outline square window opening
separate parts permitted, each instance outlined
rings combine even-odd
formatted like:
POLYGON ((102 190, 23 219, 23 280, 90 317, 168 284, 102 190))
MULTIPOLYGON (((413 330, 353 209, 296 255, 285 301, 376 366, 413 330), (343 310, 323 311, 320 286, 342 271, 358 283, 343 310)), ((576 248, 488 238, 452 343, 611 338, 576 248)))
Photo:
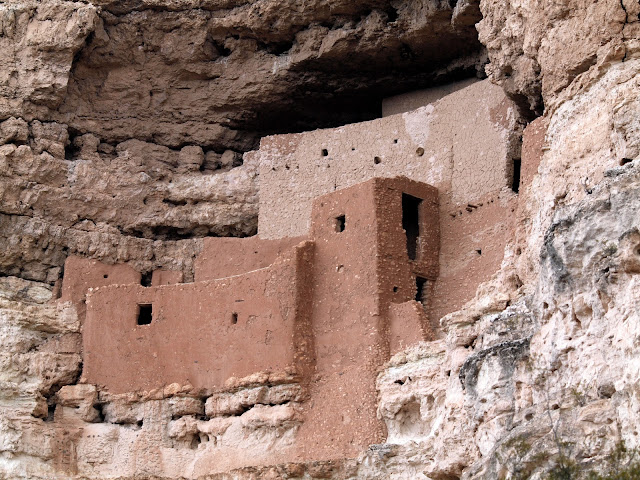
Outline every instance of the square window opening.
POLYGON ((334 223, 335 231, 339 233, 344 231, 345 230, 346 222, 346 216, 344 215, 340 215, 342 216, 339 216, 334 219, 334 223))

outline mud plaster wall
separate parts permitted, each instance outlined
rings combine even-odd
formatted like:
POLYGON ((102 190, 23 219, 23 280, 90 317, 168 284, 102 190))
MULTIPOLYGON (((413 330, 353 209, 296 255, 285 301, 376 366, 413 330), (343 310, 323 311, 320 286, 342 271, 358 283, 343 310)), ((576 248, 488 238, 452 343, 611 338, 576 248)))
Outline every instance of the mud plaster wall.
POLYGON ((84 302, 86 294, 89 288, 96 288, 116 284, 140 284, 141 278, 141 274, 134 269, 129 265, 124 264, 110 265, 94 260, 86 259, 74 256, 69 256, 65 262, 65 273, 64 280, 62 284, 62 291, 61 302, 70 301, 76 304, 84 302))
POLYGON ((195 387, 220 388, 229 377, 243 377, 262 370, 283 371, 294 365, 296 353, 295 330, 300 317, 296 315, 298 270, 296 259, 298 248, 269 267, 225 280, 145 288, 139 285, 114 285, 91 290, 87 297, 87 315, 83 337, 84 353, 83 381, 107 386, 113 392, 136 391, 178 382, 191 384, 195 387), (151 323, 146 325, 137 324, 140 305, 152 305, 151 323))
MULTIPOLYGON (((378 212, 378 248, 379 302, 384 315, 389 315, 393 305, 408 302, 413 303, 414 299, 424 300, 424 306, 428 311, 431 298, 418 293, 418 278, 431 283, 438 278, 440 234, 439 228, 438 193, 436 189, 430 186, 411 181, 404 177, 391 180, 376 179, 378 189, 376 193, 376 208, 378 212), (408 250, 408 236, 405 232, 403 223, 404 209, 402 198, 404 193, 422 199, 418 207, 419 235, 414 259, 410 258, 408 250)), ((433 330, 430 324, 423 321, 424 315, 412 315, 410 322, 415 324, 422 332, 421 339, 432 339, 433 330)), ((384 327, 388 332, 400 330, 392 323, 398 319, 392 316, 384 327)), ((412 338, 415 327, 410 327, 400 340, 406 343, 412 338)))
POLYGON ((448 83, 440 86, 414 91, 398 95, 383 99, 382 104, 382 116, 385 117, 401 113, 408 112, 435 102, 444 97, 468 86, 478 81, 475 77, 461 81, 448 83))
POLYGON ((431 298, 428 315, 433 326, 444 315, 459 308, 474 295, 477 285, 490 278, 500 266, 508 233, 512 227, 510 220, 517 197, 512 191, 513 159, 519 159, 521 128, 515 108, 500 89, 486 80, 473 83, 415 111, 333 129, 263 138, 260 150, 244 157, 260 163, 260 192, 259 233, 262 238, 278 238, 307 233, 309 226, 311 203, 316 196, 353 185, 373 177, 390 177, 400 175, 435 186, 440 194, 440 271, 437 280, 429 286, 431 298))
MULTIPOLYGON (((432 187, 405 180, 388 180, 376 179, 317 199, 314 203, 312 223, 312 237, 315 241, 312 323, 317 355, 316 363, 317 379, 310 384, 311 402, 305 405, 305 420, 300 429, 299 441, 303 449, 315 452, 315 458, 334 458, 336 450, 349 457, 372 443, 379 443, 384 437, 383 423, 377 419, 375 381, 378 369, 389 357, 390 346, 388 309, 392 301, 400 303, 410 300, 415 296, 412 272, 413 265, 406 255, 406 240, 402 227, 401 198, 406 191, 424 200, 426 214, 435 202, 437 193, 432 187), (334 219, 345 216, 344 230, 336 229, 334 219), (393 285, 400 287, 393 292, 393 285)), ((427 242, 437 240, 437 223, 427 223, 421 236, 423 246, 415 264, 420 271, 433 269, 438 250, 427 248, 427 242)), ((425 339, 419 315, 413 315, 400 341, 406 343, 414 338, 425 339)))
POLYGON ((297 244, 303 241, 302 237, 287 238, 275 240, 265 240, 257 236, 245 238, 204 238, 203 250, 197 257, 195 261, 195 282, 218 279, 242 274, 257 269, 267 267, 273 263, 278 256, 289 250, 297 244))
MULTIPOLYGON (((432 322, 456 310, 475 295, 479 283, 489 278, 500 266, 505 256, 505 248, 516 226, 515 222, 519 212, 529 207, 519 201, 519 195, 508 189, 503 189, 499 192, 490 193, 479 201, 470 202, 465 205, 454 205, 449 195, 442 195, 440 199, 441 221, 440 275, 434 284, 429 304, 429 316, 432 322)), ((547 126, 545 118, 539 118, 529 124, 523 131, 521 168, 519 183, 520 190, 531 188, 532 180, 536 174, 545 148, 544 142, 547 126)), ((523 246, 521 243, 506 255, 520 255, 523 246)))
POLYGON ((298 376, 307 389, 310 400, 302 404, 300 432, 296 439, 297 456, 306 459, 330 459, 336 450, 352 456, 368 445, 384 440, 384 427, 376 415, 375 382, 379 367, 401 346, 432 338, 422 307, 416 300, 416 274, 435 279, 437 272, 439 233, 437 189, 405 178, 376 179, 323 196, 314 201, 311 240, 292 245, 293 240, 211 239, 205 249, 204 276, 214 274, 215 259, 253 250, 242 265, 249 273, 238 274, 223 262, 217 272, 233 276, 189 284, 142 287, 138 277, 117 277, 108 267, 89 260, 70 261, 65 274, 76 300, 89 287, 83 339, 84 353, 83 382, 100 385, 112 394, 155 389, 174 383, 185 384, 197 389, 225 389, 233 380, 262 372, 281 372, 298 376), (404 194, 420 199, 417 215, 416 258, 408 257, 408 241, 403 226, 404 194), (132 283, 89 288, 105 280, 103 271, 115 281, 132 283), (142 309, 153 308, 142 325, 142 309), (88 278, 84 283, 75 277, 88 278))
MULTIPOLYGON (((107 266, 96 261, 71 257, 66 264, 63 302, 72 301, 84 316, 86 294, 87 314, 84 331, 85 377, 116 391, 156 387, 179 380, 200 387, 218 387, 231 376, 246 375, 265 369, 282 368, 291 364, 279 362, 279 350, 289 351, 292 342, 302 358, 309 347, 310 332, 292 332, 290 324, 305 323, 307 318, 319 325, 329 322, 328 331, 341 330, 350 313, 362 314, 362 309, 382 319, 375 324, 375 330, 382 340, 380 344, 382 359, 389 356, 389 323, 384 318, 390 303, 402 303, 416 298, 416 275, 435 280, 438 269, 439 226, 436 188, 403 178, 377 179, 320 197, 314 204, 314 227, 310 243, 301 238, 262 240, 258 237, 243 239, 209 239, 202 255, 205 259, 196 261, 198 281, 194 284, 178 284, 180 272, 154 271, 156 282, 149 288, 140 285, 140 274, 127 265, 107 266), (416 210, 415 259, 408 255, 408 237, 403 229, 405 193, 421 200, 416 210), (210 347, 215 354, 205 361, 195 357, 210 347), (126 379, 124 374, 132 365, 141 372, 126 379), (332 256, 332 264, 326 263, 323 254, 327 243, 333 247, 325 252, 332 256), (263 361, 262 343, 274 349, 263 361), (352 300, 345 304, 335 299, 344 295, 352 300), (237 265, 233 261, 239 254, 244 258, 237 265), (165 358, 171 364, 165 375, 165 358), (312 303, 321 309, 316 313, 311 307, 312 303), (254 340, 260 344, 259 348, 252 347, 254 340)), ((418 337, 425 338, 430 330, 420 315, 412 315, 413 325, 405 337, 396 329, 394 344, 418 337)))
POLYGON ((504 95, 500 88, 486 81, 475 83, 432 104, 407 113, 338 128, 263 138, 257 157, 260 163, 260 194, 258 231, 262 238, 277 238, 303 235, 308 233, 312 200, 321 195, 365 181, 373 177, 393 177, 401 175, 437 187, 441 193, 450 193, 455 204, 475 201, 510 184, 511 159, 520 155, 516 145, 519 135, 516 126, 516 113, 513 105, 504 95))
POLYGON ((457 310, 475 296, 477 288, 482 282, 491 278, 499 269, 505 253, 505 247, 513 227, 513 217, 519 198, 512 192, 503 190, 486 196, 478 201, 462 205, 452 205, 447 196, 440 196, 441 220, 440 274, 429 293, 432 297, 429 303, 429 319, 436 325, 443 316, 457 310))

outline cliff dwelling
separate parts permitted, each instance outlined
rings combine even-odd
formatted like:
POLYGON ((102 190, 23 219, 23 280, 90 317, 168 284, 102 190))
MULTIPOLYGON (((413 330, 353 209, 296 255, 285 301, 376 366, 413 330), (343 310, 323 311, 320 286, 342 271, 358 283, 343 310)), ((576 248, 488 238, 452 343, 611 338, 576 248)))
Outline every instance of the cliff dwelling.
POLYGON ((328 0, 3 0, 0 11, 0 480, 563 480, 635 478, 640 469, 640 92, 640 4, 637 0, 328 0))
MULTIPOLYGON (((244 163, 260 171, 260 204, 257 236, 245 238, 207 238, 195 259, 193 282, 185 282, 183 271, 154 270, 150 285, 143 285, 142 275, 128 265, 110 265, 70 255, 65 264, 61 302, 71 301, 83 312, 83 370, 81 383, 96 385, 112 394, 160 389, 174 383, 206 394, 204 423, 243 414, 258 405, 280 405, 289 419, 289 440, 265 457, 256 454, 251 463, 264 464, 291 459, 298 461, 331 460, 337 451, 348 457, 384 439, 385 426, 376 416, 376 380, 378 369, 396 353, 420 342, 436 340, 442 333, 437 319, 461 306, 498 268, 518 196, 512 187, 519 131, 513 119, 514 107, 499 89, 486 82, 467 82, 427 106, 364 123, 306 133, 266 137, 259 150, 246 154, 244 163), (270 380, 257 388, 265 392, 232 408, 220 399, 233 394, 233 382, 258 375, 279 378, 285 393, 270 394, 270 380), (477 113, 472 119, 463 114, 470 108, 477 113)), ((223 441, 212 440, 212 459, 229 453, 223 441)), ((386 101, 386 109, 393 109, 406 96, 386 101)), ((204 427, 199 426, 187 436, 195 438, 204 427)))

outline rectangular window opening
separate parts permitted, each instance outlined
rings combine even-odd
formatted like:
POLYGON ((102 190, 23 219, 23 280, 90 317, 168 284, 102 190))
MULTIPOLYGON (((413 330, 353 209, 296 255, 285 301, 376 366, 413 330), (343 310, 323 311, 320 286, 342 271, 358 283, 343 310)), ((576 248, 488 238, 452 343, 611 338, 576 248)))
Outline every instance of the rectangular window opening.
POLYGON ((346 215, 342 215, 335 218, 335 231, 338 232, 343 232, 345 229, 346 219, 346 215))
POLYGON ((427 294, 425 286, 427 285, 427 279, 420 277, 416 277, 416 286, 417 288, 415 300, 421 303, 425 306, 427 301, 426 294, 427 294))
POLYGON ((151 271, 145 273, 141 275, 141 285, 145 287, 150 287, 152 284, 152 273, 151 271))
POLYGON ((409 259, 414 260, 416 259, 418 247, 418 240, 420 235, 419 216, 419 210, 422 199, 403 193, 402 196, 402 226, 406 233, 407 247, 407 251, 409 259))
POLYGON ((138 304, 138 308, 137 325, 147 325, 151 324, 152 320, 152 304, 138 304))
POLYGON ((521 170, 521 159, 513 159, 513 172, 512 183, 511 188, 514 193, 519 193, 520 184, 521 170))

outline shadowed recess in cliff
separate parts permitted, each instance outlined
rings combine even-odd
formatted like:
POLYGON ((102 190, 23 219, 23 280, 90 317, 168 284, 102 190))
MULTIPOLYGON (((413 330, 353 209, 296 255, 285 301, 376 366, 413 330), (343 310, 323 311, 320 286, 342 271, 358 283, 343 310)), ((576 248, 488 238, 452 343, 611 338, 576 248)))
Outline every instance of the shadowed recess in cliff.
MULTIPOLYGON (((483 64, 483 51, 472 23, 455 21, 462 14, 445 2, 432 1, 419 16, 409 1, 393 6, 388 1, 338 2, 337 6, 304 9, 293 0, 275 10, 262 5, 253 6, 247 14, 246 5, 228 10, 198 10, 170 11, 159 9, 136 10, 142 6, 130 2, 120 6, 106 1, 95 31, 75 57, 66 98, 58 111, 59 119, 81 133, 95 133, 102 141, 119 142, 134 138, 176 148, 190 143, 218 151, 247 151, 255 148, 260 137, 268 134, 297 132, 379 118, 383 97, 477 75, 483 64)), ((476 6, 462 13, 479 21, 480 12, 476 6)))

